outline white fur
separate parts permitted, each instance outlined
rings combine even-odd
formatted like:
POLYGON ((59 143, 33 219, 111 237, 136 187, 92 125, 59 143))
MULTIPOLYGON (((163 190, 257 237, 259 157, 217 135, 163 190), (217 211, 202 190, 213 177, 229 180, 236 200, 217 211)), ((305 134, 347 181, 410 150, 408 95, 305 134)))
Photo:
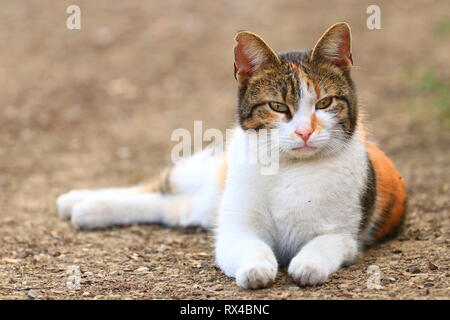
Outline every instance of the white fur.
POLYGON ((219 164, 218 157, 213 154, 212 150, 207 150, 181 162, 173 170, 171 176, 172 183, 176 186, 176 195, 164 195, 157 193, 148 193, 142 192, 143 188, 139 186, 128 188, 112 188, 96 190, 74 190, 60 196, 57 200, 58 211, 61 217, 70 219, 75 226, 86 229, 104 228, 112 226, 145 223, 160 223, 170 226, 182 226, 197 225, 209 228, 214 224, 217 208, 217 204, 220 200, 219 185, 217 179, 217 172, 219 164))
MULTIPOLYGON (((267 268, 276 269, 278 263, 289 265, 289 274, 302 285, 315 285, 324 281, 343 264, 350 263, 356 258, 358 252, 357 237, 358 227, 361 219, 360 196, 366 177, 366 152, 358 134, 355 133, 346 150, 331 157, 299 161, 282 161, 279 174, 272 176, 261 176, 258 165, 230 164, 227 183, 219 213, 216 249, 217 262, 223 271, 228 275, 236 278, 239 285, 249 288, 259 287, 274 280, 275 273, 267 272, 267 268), (248 277, 248 283, 239 280, 248 277)), ((243 152, 241 144, 244 132, 237 130, 229 152, 243 152)))
POLYGON ((328 113, 314 110, 315 93, 303 87, 303 99, 298 112, 291 121, 279 124, 280 146, 281 155, 277 175, 261 175, 261 165, 253 163, 241 163, 232 160, 247 158, 243 153, 248 152, 245 141, 249 133, 237 128, 228 147, 228 167, 225 190, 221 195, 219 177, 220 158, 207 151, 179 163, 172 172, 171 180, 176 190, 176 194, 140 193, 140 188, 73 191, 60 197, 57 202, 61 216, 71 218, 73 224, 82 228, 95 228, 137 223, 163 223, 170 226, 200 225, 206 227, 216 227, 216 261, 225 274, 235 278, 238 285, 244 288, 259 288, 268 286, 275 278, 279 264, 288 265, 288 272, 299 285, 316 285, 322 283, 343 265, 352 263, 358 253, 357 233, 361 219, 360 194, 365 185, 367 162, 366 150, 357 129, 349 141, 344 142, 336 133, 336 120, 328 113), (303 147, 304 143, 294 132, 297 128, 310 125, 309 120, 315 111, 323 129, 313 133, 307 143, 315 150, 292 149, 303 147))

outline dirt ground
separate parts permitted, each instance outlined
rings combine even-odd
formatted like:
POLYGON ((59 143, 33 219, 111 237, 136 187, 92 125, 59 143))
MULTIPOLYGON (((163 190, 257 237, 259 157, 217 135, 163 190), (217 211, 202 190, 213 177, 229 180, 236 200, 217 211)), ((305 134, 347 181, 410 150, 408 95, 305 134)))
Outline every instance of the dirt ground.
POLYGON ((450 77, 450 37, 441 21, 449 20, 450 5, 449 1, 380 1, 382 30, 369 30, 366 26, 366 1, 236 1, 180 0, 158 1, 39 1, 5 0, 0 9, 0 214, 0 299, 448 299, 450 295, 449 244, 450 132, 433 110, 431 102, 438 98, 433 92, 423 94, 417 88, 415 74, 421 70, 433 70, 445 85, 450 77), (203 120, 205 128, 225 129, 233 124, 236 86, 233 76, 232 59, 233 36, 236 31, 246 29, 259 33, 278 51, 310 48, 329 25, 340 20, 349 21, 353 31, 354 76, 370 134, 395 162, 406 179, 409 193, 409 208, 403 231, 398 237, 364 253, 356 264, 341 270, 319 288, 298 288, 281 269, 274 286, 254 292, 240 289, 215 266, 212 252, 213 238, 211 233, 198 229, 176 230, 155 226, 135 226, 91 232, 80 231, 57 217, 55 197, 71 189, 131 185, 151 177, 168 163, 171 148, 176 144, 169 139, 175 128, 193 129, 193 120, 203 120), (66 25, 66 7, 74 2, 81 7, 81 30, 67 30, 66 25), (382 271, 381 290, 368 289, 366 284, 371 274, 366 271, 373 264, 382 271), (66 268, 72 265, 80 267, 81 281, 79 290, 69 289, 66 283, 70 276, 66 268))

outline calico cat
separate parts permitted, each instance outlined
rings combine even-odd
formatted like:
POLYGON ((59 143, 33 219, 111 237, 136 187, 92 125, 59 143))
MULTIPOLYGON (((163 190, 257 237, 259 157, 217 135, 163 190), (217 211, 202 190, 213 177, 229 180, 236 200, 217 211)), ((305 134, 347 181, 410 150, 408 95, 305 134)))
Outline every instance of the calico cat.
POLYGON ((245 31, 236 34, 235 57, 235 74, 238 84, 238 123, 225 153, 217 154, 208 149, 192 156, 163 171, 159 178, 149 184, 130 188, 91 190, 75 190, 59 197, 57 203, 60 215, 70 219, 75 226, 89 229, 140 223, 160 223, 169 226, 183 226, 196 225, 215 229, 215 261, 227 276, 234 277, 240 287, 253 289, 267 287, 274 281, 279 265, 286 265, 291 277, 300 285, 319 285, 342 266, 353 263, 361 250, 387 237, 399 227, 405 212, 406 195, 403 179, 392 163, 380 149, 366 139, 350 70, 352 65, 351 36, 349 25, 341 22, 330 27, 319 40, 312 50, 276 54, 257 34, 245 31), (263 129, 277 129, 279 140, 279 169, 276 174, 264 175, 260 173, 260 165, 236 163, 230 160, 234 155, 244 153, 246 136, 259 134, 263 129))

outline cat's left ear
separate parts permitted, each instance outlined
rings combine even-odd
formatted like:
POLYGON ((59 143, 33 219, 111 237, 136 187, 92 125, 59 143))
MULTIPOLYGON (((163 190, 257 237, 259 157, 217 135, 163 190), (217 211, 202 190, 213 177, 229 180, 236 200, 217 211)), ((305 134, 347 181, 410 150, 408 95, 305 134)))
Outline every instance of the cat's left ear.
POLYGON ((331 26, 322 36, 316 44, 312 52, 311 57, 312 60, 322 58, 324 58, 330 61, 336 65, 343 68, 350 67, 353 63, 351 49, 351 35, 350 26, 344 22, 340 22, 331 26))
POLYGON ((240 31, 235 37, 236 43, 234 49, 235 60, 234 65, 234 70, 235 78, 241 82, 249 79, 263 70, 268 69, 280 63, 280 61, 277 55, 263 39, 254 33, 246 31, 240 31))

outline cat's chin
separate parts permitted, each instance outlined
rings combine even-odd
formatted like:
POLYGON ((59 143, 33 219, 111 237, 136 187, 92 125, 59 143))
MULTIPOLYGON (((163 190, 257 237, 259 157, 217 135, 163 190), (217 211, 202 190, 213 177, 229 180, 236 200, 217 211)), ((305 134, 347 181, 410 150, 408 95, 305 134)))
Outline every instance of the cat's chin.
POLYGON ((286 153, 289 158, 296 159, 310 159, 315 157, 319 155, 320 153, 320 148, 308 146, 305 147, 289 149, 286 153))
POLYGON ((313 152, 317 151, 318 148, 317 147, 309 146, 302 146, 304 147, 300 147, 291 149, 292 151, 299 152, 313 152))

